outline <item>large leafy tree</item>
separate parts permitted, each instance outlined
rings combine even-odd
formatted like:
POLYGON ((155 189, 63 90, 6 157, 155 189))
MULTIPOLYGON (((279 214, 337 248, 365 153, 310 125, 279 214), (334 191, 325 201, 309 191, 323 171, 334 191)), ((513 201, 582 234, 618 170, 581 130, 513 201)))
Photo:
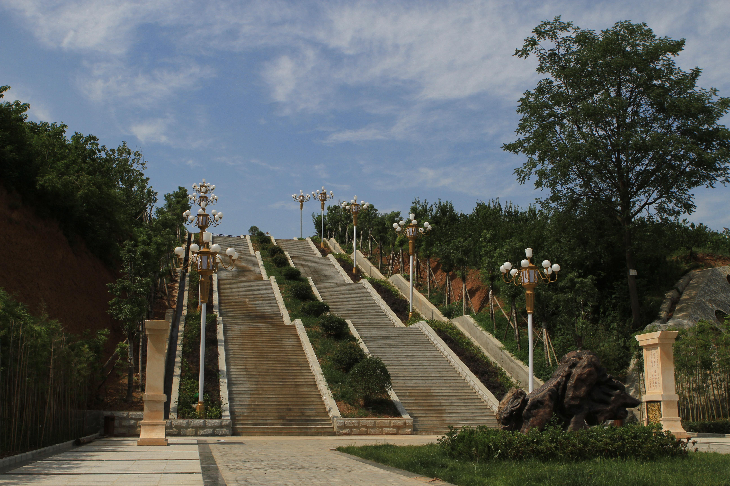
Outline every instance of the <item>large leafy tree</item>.
POLYGON ((657 37, 646 24, 623 21, 602 32, 581 29, 559 18, 539 24, 515 55, 524 58, 535 55, 539 63, 537 72, 547 76, 521 98, 518 109, 521 119, 517 129, 518 139, 503 146, 504 150, 528 156, 526 163, 515 171, 521 184, 534 176, 536 187, 549 190, 551 195, 546 202, 562 209, 575 210, 581 206, 590 205, 615 219, 625 251, 626 269, 634 326, 640 326, 640 310, 636 279, 632 233, 637 217, 646 214, 675 216, 695 210, 692 191, 695 187, 729 183, 730 131, 718 122, 728 111, 730 99, 718 96, 716 90, 697 88, 700 68, 685 71, 676 66, 673 58, 683 50, 684 41, 657 37))

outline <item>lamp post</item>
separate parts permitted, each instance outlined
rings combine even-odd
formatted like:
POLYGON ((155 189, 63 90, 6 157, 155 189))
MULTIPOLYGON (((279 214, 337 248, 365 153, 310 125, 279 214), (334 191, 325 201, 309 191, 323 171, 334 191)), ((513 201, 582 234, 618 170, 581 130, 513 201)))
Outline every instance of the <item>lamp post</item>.
POLYGON ((321 248, 323 249, 325 248, 324 241, 324 216, 325 202, 329 199, 333 199, 333 193, 331 190, 328 195, 323 185, 321 191, 317 190, 316 192, 312 192, 312 196, 317 199, 321 202, 321 224, 322 228, 321 239, 321 248))
POLYGON ((361 201, 358 205, 356 195, 351 202, 343 202, 342 207, 346 210, 351 212, 353 217, 354 234, 353 241, 353 274, 356 273, 356 238, 357 230, 356 232, 358 214, 362 210, 367 210, 371 204, 361 201))
POLYGON ((399 222, 393 223, 393 227, 398 234, 405 230, 405 233, 409 241, 409 284, 410 288, 409 299, 409 320, 412 316, 413 303, 413 268, 415 249, 415 242, 417 238, 424 235, 430 231, 433 226, 426 222, 424 222, 423 227, 419 228, 415 219, 415 214, 409 214, 410 223, 406 224, 406 220, 402 220, 399 222))
POLYGON ((526 308, 528 315, 529 364, 529 393, 533 391, 534 372, 533 365, 533 332, 534 292, 536 287, 540 282, 547 283, 555 282, 561 267, 557 264, 551 264, 549 260, 543 260, 542 265, 543 269, 541 270, 535 265, 531 261, 533 255, 532 248, 525 248, 526 259, 522 260, 520 266, 520 270, 513 268, 511 262, 506 262, 500 266, 500 270, 503 280, 507 283, 517 285, 522 285, 526 291, 526 308), (509 277, 506 276, 509 271, 509 277))
MULTIPOLYGON (((205 212, 206 206, 216 203, 218 198, 210 192, 216 187, 207 183, 204 178, 202 184, 193 184, 194 194, 188 196, 191 202, 200 206, 200 208, 194 217, 189 209, 182 214, 189 222, 200 229, 200 244, 194 243, 190 245, 191 256, 190 264, 195 265, 199 276, 199 308, 201 312, 201 331, 200 354, 199 387, 198 403, 195 411, 204 412, 203 390, 204 386, 205 335, 206 315, 206 306, 209 289, 208 285, 210 276, 216 272, 220 263, 226 268, 232 268, 238 255, 234 248, 228 248, 225 253, 229 258, 229 264, 225 264, 220 256, 221 248, 218 244, 212 244, 212 234, 205 230, 211 226, 218 226, 224 214, 215 210, 211 211, 212 217, 205 212)), ((184 258, 185 251, 183 247, 177 247, 174 252, 180 259, 184 258)))
POLYGON ((299 202, 300 206, 300 238, 302 238, 302 220, 303 206, 304 202, 306 202, 310 200, 310 198, 309 194, 304 194, 300 189, 300 195, 293 194, 292 197, 295 201, 299 202))

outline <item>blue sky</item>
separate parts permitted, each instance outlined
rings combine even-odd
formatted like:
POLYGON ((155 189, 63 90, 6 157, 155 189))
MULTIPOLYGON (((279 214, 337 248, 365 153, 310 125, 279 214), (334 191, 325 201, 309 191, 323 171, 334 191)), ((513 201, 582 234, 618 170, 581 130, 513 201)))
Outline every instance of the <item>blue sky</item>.
MULTIPOLYGON (((78 1, 0 0, 0 84, 13 87, 5 97, 31 103, 30 119, 67 123, 70 132, 92 133, 110 148, 125 142, 144 153, 152 185, 161 195, 205 178, 214 184, 225 219, 216 231, 238 235, 254 224, 280 238, 299 236, 299 208, 290 195, 325 187, 341 200, 356 196, 384 211, 407 211, 413 198, 452 200, 459 211, 471 211, 476 201, 498 198, 525 206, 540 196, 531 185, 517 185, 513 172, 525 159, 502 151, 501 144, 514 140, 518 117, 515 111, 520 94, 537 83, 534 59, 521 60, 512 55, 539 22, 559 15, 583 28, 601 30, 620 20, 645 21, 657 35, 686 39, 687 45, 676 61, 682 68, 702 67, 701 88, 717 87, 722 95, 730 97, 730 2, 724 1, 433 1, 306 2, 258 1, 78 1)), ((697 211, 689 218, 719 230, 730 225, 730 188, 696 191, 697 211)), ((304 233, 314 233, 310 215, 320 204, 311 201, 304 206, 304 233)))

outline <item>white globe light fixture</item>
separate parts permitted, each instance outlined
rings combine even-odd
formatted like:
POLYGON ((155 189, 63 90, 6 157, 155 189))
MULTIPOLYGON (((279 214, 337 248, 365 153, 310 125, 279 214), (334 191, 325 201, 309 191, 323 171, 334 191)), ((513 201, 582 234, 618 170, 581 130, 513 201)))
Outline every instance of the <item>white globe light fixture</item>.
POLYGON ((300 195, 293 194, 292 197, 296 202, 299 202, 300 208, 300 240, 303 236, 302 225, 303 204, 311 199, 309 194, 304 194, 300 189, 300 195))
MULTIPOLYGON (((205 336, 206 310, 209 291, 209 280, 211 275, 218 271, 219 265, 229 269, 233 268, 238 257, 237 252, 232 248, 228 248, 225 253, 228 258, 228 263, 221 258, 221 246, 213 241, 213 235, 206 230, 212 226, 217 226, 223 218, 223 212, 212 210, 210 216, 206 211, 207 207, 217 203, 218 197, 212 193, 216 186, 208 183, 204 179, 200 184, 196 183, 192 185, 194 193, 188 196, 190 203, 200 206, 195 215, 189 210, 185 211, 182 215, 188 223, 197 226, 200 235, 198 243, 193 243, 189 246, 190 254, 190 265, 195 267, 199 275, 199 298, 201 314, 201 329, 199 387, 197 411, 202 413, 205 409, 203 399, 205 347, 205 336)), ((175 248, 175 253, 180 259, 184 259, 185 251, 183 247, 175 248)))
POLYGON ((415 240, 427 233, 434 227, 427 222, 424 222, 423 226, 419 228, 417 225, 417 221, 415 218, 415 214, 411 213, 409 216, 410 222, 408 223, 404 220, 393 223, 393 227, 399 235, 403 230, 409 241, 409 285, 410 289, 409 294, 409 320, 412 316, 413 312, 413 263, 415 252, 415 240))
POLYGON ((559 264, 552 264, 548 259, 542 262, 542 270, 532 263, 533 250, 526 247, 525 252, 526 258, 520 262, 520 269, 512 268, 511 262, 506 262, 500 266, 500 271, 505 282, 516 285, 522 285, 526 291, 526 308, 528 315, 529 368, 529 392, 533 392, 534 382, 534 373, 533 358, 534 354, 533 333, 534 293, 536 286, 540 283, 551 283, 557 281, 557 274, 560 270, 559 264))
POLYGON ((357 219, 359 214, 361 210, 366 210, 372 206, 368 203, 361 201, 358 205, 357 200, 357 196, 355 196, 352 201, 348 202, 343 202, 342 207, 346 210, 351 212, 353 219, 354 234, 353 239, 353 274, 356 273, 357 265, 357 251, 356 247, 357 241, 357 219))
POLYGON ((331 190, 328 195, 323 185, 321 190, 313 191, 312 194, 313 197, 321 202, 321 248, 324 249, 325 248, 324 241, 325 237, 324 226, 324 218, 325 202, 329 199, 333 199, 333 193, 331 190))

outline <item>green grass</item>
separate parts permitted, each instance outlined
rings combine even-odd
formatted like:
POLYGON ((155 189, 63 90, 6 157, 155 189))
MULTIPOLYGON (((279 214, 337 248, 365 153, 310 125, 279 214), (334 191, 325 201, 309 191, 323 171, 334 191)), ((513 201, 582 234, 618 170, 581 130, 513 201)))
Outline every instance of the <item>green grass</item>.
POLYGON ((508 486, 558 485, 573 486, 637 486, 660 485, 664 486, 695 485, 711 486, 730 485, 730 456, 714 453, 690 453, 686 459, 662 459, 654 461, 620 460, 599 459, 577 462, 543 462, 535 460, 517 461, 491 461, 479 463, 448 458, 436 444, 421 446, 397 446, 385 444, 359 447, 352 446, 338 447, 339 451, 431 478, 436 478, 461 486, 508 486))

